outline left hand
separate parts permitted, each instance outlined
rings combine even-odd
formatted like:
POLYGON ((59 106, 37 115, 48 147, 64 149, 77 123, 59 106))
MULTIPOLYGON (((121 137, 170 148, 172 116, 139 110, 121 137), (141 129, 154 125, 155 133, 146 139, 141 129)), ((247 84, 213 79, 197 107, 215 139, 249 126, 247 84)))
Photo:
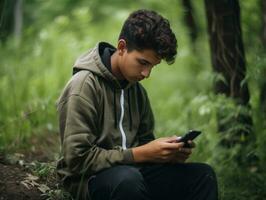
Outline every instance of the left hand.
POLYGON ((189 145, 190 143, 190 148, 185 148, 183 147, 179 148, 179 149, 176 153, 176 155, 172 160, 173 163, 184 163, 189 157, 192 153, 192 149, 195 148, 196 144, 192 141, 188 141, 189 145))

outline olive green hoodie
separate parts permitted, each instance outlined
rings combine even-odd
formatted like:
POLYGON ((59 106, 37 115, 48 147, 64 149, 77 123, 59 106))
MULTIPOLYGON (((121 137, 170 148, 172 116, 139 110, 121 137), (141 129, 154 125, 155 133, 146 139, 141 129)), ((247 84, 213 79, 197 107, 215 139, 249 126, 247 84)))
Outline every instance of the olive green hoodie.
POLYGON ((57 169, 58 175, 64 186, 76 199, 90 199, 88 191, 88 182, 89 178, 101 171, 116 165, 130 164, 134 164, 134 160, 131 148, 144 144, 154 139, 153 131, 154 125, 154 119, 148 98, 145 90, 140 83, 132 83, 123 88, 120 85, 118 80, 103 64, 100 56, 105 47, 114 48, 107 43, 101 42, 94 48, 83 55, 75 62, 73 70, 74 74, 65 87, 58 101, 57 107, 59 116, 59 121, 62 149, 62 157, 58 162, 57 169))

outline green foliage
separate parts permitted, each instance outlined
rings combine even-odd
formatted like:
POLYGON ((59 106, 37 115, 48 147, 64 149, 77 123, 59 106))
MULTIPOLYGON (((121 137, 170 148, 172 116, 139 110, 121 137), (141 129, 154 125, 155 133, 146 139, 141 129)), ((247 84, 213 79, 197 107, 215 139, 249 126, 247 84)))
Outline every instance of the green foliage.
POLYGON ((45 178, 49 177, 49 175, 53 174, 55 170, 55 165, 50 163, 42 163, 37 161, 32 163, 31 163, 30 167, 31 169, 34 173, 36 175, 41 178, 45 178))
MULTIPOLYGON (((25 10, 27 14, 23 38, 20 44, 12 38, 0 47, 0 150, 6 150, 16 148, 24 143, 34 134, 43 134, 47 131, 57 131, 56 100, 65 84, 71 76, 71 67, 78 56, 99 41, 104 40, 115 44, 123 21, 131 11, 141 7, 159 11, 169 19, 178 37, 178 56, 175 65, 168 66, 164 63, 154 69, 150 79, 143 81, 144 85, 147 89, 156 119, 156 136, 182 135, 189 129, 199 129, 204 133, 196 139, 197 146, 190 160, 209 163, 215 168, 219 180, 220 198, 237 200, 252 199, 262 199, 265 195, 265 185, 264 180, 266 176, 264 169, 266 162, 265 148, 266 138, 265 119, 260 111, 259 100, 260 86, 265 78, 262 73, 265 69, 266 63, 265 56, 259 45, 259 40, 258 36, 260 28, 259 6, 255 2, 246 0, 241 2, 243 29, 246 47, 248 74, 248 81, 251 93, 251 110, 238 106, 230 99, 212 93, 212 83, 218 77, 211 72, 209 47, 206 32, 206 26, 203 3, 199 1, 194 1, 195 15, 200 28, 200 37, 196 42, 195 51, 190 50, 189 39, 183 21, 183 10, 180 2, 169 0, 163 2, 148 0, 150 1, 139 0, 138 4, 134 2, 114 1, 109 0, 104 3, 94 0, 89 2, 80 0, 75 2, 60 0, 60 3, 53 1, 34 0, 32 4, 26 3, 25 10), (254 139, 238 136, 245 145, 237 145, 226 149, 220 145, 222 139, 230 139, 233 133, 250 128, 235 120, 237 116, 251 112, 254 124, 252 135, 254 139), (218 133, 218 127, 222 124, 230 124, 228 131, 218 133), (218 116, 223 119, 218 122, 218 116)), ((38 163, 32 168, 38 176, 47 177, 53 169, 50 165, 38 163)), ((66 195, 61 191, 51 191, 48 195, 52 200, 55 195, 66 195)))
POLYGON ((61 199, 68 200, 72 200, 72 198, 69 193, 61 188, 60 184, 57 183, 56 179, 55 162, 47 163, 35 161, 34 162, 28 163, 26 164, 26 168, 30 170, 33 174, 32 178, 33 177, 37 177, 42 180, 45 181, 45 184, 39 184, 38 189, 42 192, 41 196, 48 200, 56 200, 61 199))

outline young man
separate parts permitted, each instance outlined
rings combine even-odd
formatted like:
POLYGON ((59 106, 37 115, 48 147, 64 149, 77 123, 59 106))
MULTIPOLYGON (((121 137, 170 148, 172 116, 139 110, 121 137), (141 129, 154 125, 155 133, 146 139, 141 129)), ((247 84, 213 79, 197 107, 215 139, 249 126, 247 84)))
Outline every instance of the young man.
MULTIPOLYGON (((191 153, 191 148, 183 148, 184 143, 178 141, 176 136, 156 139, 154 137, 154 120, 152 111, 146 91, 139 82, 150 75, 152 68, 160 63, 162 59, 169 63, 173 63, 175 58, 177 44, 175 36, 171 29, 168 21, 160 15, 153 11, 139 10, 132 13, 125 22, 121 31, 116 48, 106 42, 101 42, 95 47, 79 58, 74 65, 73 76, 66 86, 58 102, 58 108, 63 157, 58 162, 57 170, 64 186, 76 199, 109 200, 143 200, 170 199, 217 200, 217 184, 215 174, 208 165, 196 163, 184 163, 191 153)), ((195 144, 190 141, 191 147, 195 144)))

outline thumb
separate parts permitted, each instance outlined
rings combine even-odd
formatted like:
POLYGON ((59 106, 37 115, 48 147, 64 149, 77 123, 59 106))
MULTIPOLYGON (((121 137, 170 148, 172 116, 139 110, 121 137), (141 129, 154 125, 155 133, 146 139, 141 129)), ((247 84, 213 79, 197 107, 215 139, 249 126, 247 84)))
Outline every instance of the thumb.
POLYGON ((176 142, 178 142, 179 137, 177 136, 171 136, 173 137, 168 137, 166 141, 167 142, 171 143, 176 142))

